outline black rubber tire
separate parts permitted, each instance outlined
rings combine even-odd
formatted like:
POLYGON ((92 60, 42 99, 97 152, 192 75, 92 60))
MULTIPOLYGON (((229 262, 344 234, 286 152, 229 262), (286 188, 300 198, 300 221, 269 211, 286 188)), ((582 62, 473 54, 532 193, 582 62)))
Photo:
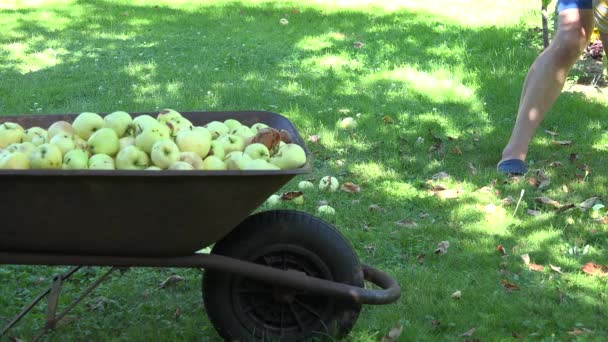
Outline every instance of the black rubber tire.
MULTIPOLYGON (((204 303, 208 317, 219 335, 227 341, 275 340, 286 341, 304 341, 332 339, 340 339, 351 331, 361 311, 361 305, 342 301, 330 297, 299 291, 292 293, 293 289, 277 289, 269 278, 269 283, 262 283, 227 272, 206 270, 203 276, 202 289, 204 303), (277 298, 291 298, 287 304, 277 298), (269 292, 256 295, 256 291, 269 292), (283 297, 284 290, 290 293, 283 297)), ((276 267, 279 262, 283 268, 300 269, 308 274, 341 283, 364 287, 363 273, 357 256, 349 242, 331 225, 310 214, 292 210, 273 210, 253 214, 213 246, 212 253, 239 259, 261 263, 276 267)))

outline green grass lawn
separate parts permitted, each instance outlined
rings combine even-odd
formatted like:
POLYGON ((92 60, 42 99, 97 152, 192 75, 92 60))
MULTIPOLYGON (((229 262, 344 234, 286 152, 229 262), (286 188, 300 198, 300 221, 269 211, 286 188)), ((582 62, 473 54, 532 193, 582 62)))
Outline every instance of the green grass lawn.
MULTIPOLYGON (((299 180, 319 181, 326 174, 361 186, 361 193, 306 191, 303 206, 285 202, 277 206, 315 213, 319 201, 326 200, 337 212, 327 219, 349 239, 362 262, 376 266, 399 279, 403 294, 397 304, 365 307, 348 341, 380 341, 394 326, 403 325, 401 340, 423 341, 504 340, 583 340, 604 341, 608 339, 607 279, 588 275, 580 267, 589 261, 608 265, 608 228, 593 217, 606 215, 604 209, 583 211, 578 208, 562 211, 536 200, 541 196, 574 206, 596 195, 606 204, 608 132, 606 97, 565 90, 539 130, 531 146, 529 175, 510 180, 494 171, 513 125, 522 84, 530 64, 541 50, 540 1, 384 1, 384 6, 372 1, 192 1, 194 0, 1 1, 0 5, 0 114, 103 112, 122 110, 133 112, 156 111, 167 107, 182 111, 265 110, 283 114, 294 123, 303 137, 320 135, 320 143, 307 142, 315 157, 313 174, 295 178, 282 191, 296 190, 299 180), (336 129, 336 122, 346 116, 356 116, 359 126, 352 132, 336 129), (436 188, 458 189, 458 197, 442 199, 436 188), (521 258, 525 254, 544 270, 531 271, 521 258), (434 254, 441 241, 450 241, 446 254, 434 254), (533 184, 544 177, 534 170, 541 170, 550 183, 539 187, 533 184), (450 177, 433 181, 432 176, 445 171, 450 177), (553 144, 557 140, 572 140, 571 146, 553 144), (507 292, 505 282, 515 284, 519 289, 507 292), (496 246, 503 245, 507 255, 500 254, 496 246), (475 327, 471 337, 460 336, 475 327), (516 203, 502 201, 511 195, 516 203), (461 299, 450 297, 461 290, 461 299), (559 133, 555 138, 544 130, 559 133), (369 210, 372 204, 383 210, 369 210), (559 274, 550 265, 562 268, 559 274)), ((217 336, 202 307, 199 270, 138 268, 111 277, 71 314, 70 322, 45 338, 50 341, 99 340, 217 340, 217 336), (159 289, 158 284, 174 273, 186 279, 172 287, 159 289)), ((0 271, 0 327, 40 292, 60 268, 1 266, 0 271)), ((41 305, 9 334, 24 340, 31 340, 43 323, 46 307, 41 305)), ((63 290, 64 300, 76 296, 78 290, 105 270, 91 267, 63 290)))

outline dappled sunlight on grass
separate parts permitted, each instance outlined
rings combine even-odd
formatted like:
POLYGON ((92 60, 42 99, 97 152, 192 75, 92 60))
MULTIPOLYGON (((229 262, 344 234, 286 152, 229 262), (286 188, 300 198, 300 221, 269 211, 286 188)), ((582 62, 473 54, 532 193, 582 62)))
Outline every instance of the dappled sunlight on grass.
POLYGON ((334 47, 334 43, 338 41, 344 41, 345 37, 344 34, 337 32, 331 32, 316 36, 308 36, 304 37, 297 42, 294 46, 299 49, 305 51, 319 51, 327 49, 334 47))
POLYGON ((372 182, 377 182, 383 180, 393 180, 398 179, 399 175, 395 170, 389 169, 383 166, 382 164, 375 161, 368 161, 364 162, 356 162, 350 166, 349 171, 352 173, 357 174, 358 178, 363 182, 369 183, 372 182))

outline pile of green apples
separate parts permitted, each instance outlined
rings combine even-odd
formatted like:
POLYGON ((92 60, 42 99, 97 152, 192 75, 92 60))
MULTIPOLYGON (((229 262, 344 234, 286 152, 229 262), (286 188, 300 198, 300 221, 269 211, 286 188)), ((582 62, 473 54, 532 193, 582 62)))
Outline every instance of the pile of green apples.
POLYGON ((251 126, 244 125, 236 119, 228 119, 224 121, 212 121, 203 126, 196 126, 174 109, 165 109, 154 115, 143 115, 133 116, 123 111, 116 111, 104 116, 90 112, 81 112, 72 122, 56 121, 46 128, 40 127, 25 128, 14 122, 0 123, 0 169, 53 169, 76 170, 83 169, 112 170, 283 170, 303 167, 306 161, 306 154, 302 147, 292 142, 290 137, 263 123, 257 123, 251 126))

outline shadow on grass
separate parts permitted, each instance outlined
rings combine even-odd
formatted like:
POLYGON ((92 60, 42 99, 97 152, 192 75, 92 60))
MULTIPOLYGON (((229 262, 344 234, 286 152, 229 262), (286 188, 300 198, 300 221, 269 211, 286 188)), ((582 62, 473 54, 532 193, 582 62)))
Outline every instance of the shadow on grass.
MULTIPOLYGON (((183 111, 204 110, 274 110, 285 112, 296 125, 311 130, 332 126, 343 114, 337 108, 347 107, 351 115, 360 112, 359 124, 370 144, 359 146, 343 146, 379 165, 382 170, 394 170, 398 181, 421 187, 421 178, 430 177, 440 165, 450 165, 452 174, 469 174, 468 160, 480 170, 480 176, 468 177, 464 183, 480 189, 497 176, 492 171, 511 130, 525 73, 538 51, 529 47, 531 37, 521 28, 464 28, 425 13, 402 12, 387 14, 376 14, 353 11, 328 12, 307 7, 296 14, 292 8, 269 3, 256 6, 234 3, 183 10, 154 6, 119 5, 106 1, 78 1, 78 12, 68 8, 45 9, 58 24, 29 18, 40 10, 0 11, 1 15, 17 16, 18 22, 1 42, 29 39, 24 54, 30 56, 40 52, 53 60, 30 72, 10 53, 1 53, 0 114, 36 112, 45 113, 118 110, 152 111, 169 106, 183 111), (439 153, 431 150, 437 137, 443 142, 439 153), (390 115, 395 124, 384 124, 383 116, 390 115), (289 18, 289 25, 279 25, 279 18, 289 18), (457 146, 465 156, 450 152, 457 146), (451 80, 450 71, 454 71, 460 78, 451 80), (355 42, 364 42, 364 47, 354 48, 355 42), (417 146, 417 137, 423 137, 425 142, 417 146)), ((550 218, 525 220, 516 227, 506 226, 503 234, 462 229, 482 221, 484 214, 461 212, 467 201, 437 202, 435 197, 419 198, 409 205, 385 192, 371 198, 390 208, 403 208, 416 214, 429 213, 434 221, 420 226, 442 229, 461 240, 480 245, 476 253, 472 247, 465 248, 468 254, 441 259, 429 256, 424 267, 412 262, 413 253, 432 252, 438 243, 422 230, 400 231, 383 226, 375 236, 358 230, 349 233, 358 248, 366 253, 369 243, 386 244, 388 250, 361 257, 396 270, 406 264, 414 269, 401 271, 439 281, 441 270, 447 267, 469 273, 467 287, 483 276, 470 264, 479 263, 478 269, 496 269, 496 284, 517 274, 535 284, 530 293, 549 301, 555 299, 556 288, 539 286, 534 274, 520 270, 513 259, 501 274, 501 258, 495 250, 495 240, 513 247, 557 221, 550 218), (382 242, 388 236, 396 237, 393 243, 382 242), (403 251, 409 251, 409 260, 404 263, 403 251)), ((563 94, 543 126, 585 133, 590 145, 602 139, 602 130, 589 130, 589 121, 599 121, 605 107, 577 94, 563 94), (581 116, 559 115, 581 110, 581 116)), ((585 162, 594 154, 578 151, 576 145, 558 150, 548 142, 533 143, 531 156, 565 158, 569 153, 578 152, 585 162)), ((549 236, 533 248, 542 262, 564 261, 552 247, 561 243, 559 237, 549 236)), ((561 320, 573 309, 606 311, 579 299, 585 296, 547 306, 548 310, 565 307, 561 320)), ((508 303, 501 292, 492 297, 515 317, 524 310, 508 303)), ((418 290, 404 282, 403 306, 417 303, 409 296, 418 290)), ((321 157, 333 158, 335 152, 319 146, 310 146, 321 157)), ((568 232, 568 237, 589 237, 589 232, 568 232)), ((370 215, 365 209, 352 215, 364 220, 370 215)), ((598 289, 583 289, 587 297, 598 295, 598 289)), ((505 185, 498 185, 499 190, 516 192, 505 185)), ((607 181, 599 176, 596 186, 603 186, 607 181)), ((496 293, 491 288, 479 293, 496 293)), ((553 159, 537 164, 544 167, 553 159)), ((367 218, 373 224, 382 220, 367 218)), ((382 328, 393 322, 382 322, 382 328)), ((515 303, 524 305, 525 298, 515 303)))

